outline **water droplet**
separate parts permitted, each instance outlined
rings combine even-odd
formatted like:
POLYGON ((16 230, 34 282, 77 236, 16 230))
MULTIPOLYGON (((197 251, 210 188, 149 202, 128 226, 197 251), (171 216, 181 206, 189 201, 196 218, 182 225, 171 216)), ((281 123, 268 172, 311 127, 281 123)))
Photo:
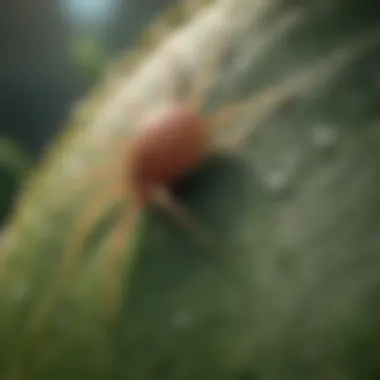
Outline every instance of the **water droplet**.
POLYGON ((312 138, 315 144, 321 147, 328 147, 335 143, 337 140, 338 134, 337 129, 332 126, 333 125, 325 124, 320 124, 312 128, 312 138))
POLYGON ((289 180, 289 175, 283 170, 276 170, 268 173, 266 175, 264 179, 266 184, 272 191, 279 191, 283 190, 288 186, 289 180))

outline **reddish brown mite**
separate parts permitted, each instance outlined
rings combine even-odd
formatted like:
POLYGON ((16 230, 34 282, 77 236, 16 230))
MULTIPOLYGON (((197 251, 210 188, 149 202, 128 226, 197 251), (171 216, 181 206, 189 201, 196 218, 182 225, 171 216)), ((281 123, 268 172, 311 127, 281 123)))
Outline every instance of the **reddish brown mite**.
MULTIPOLYGON (((242 112, 247 111, 255 102, 255 97, 223 108, 211 116, 204 116, 201 112, 203 97, 218 71, 222 50, 222 46, 214 46, 218 48, 212 52, 209 64, 202 72, 187 97, 181 101, 177 100, 176 90, 178 77, 177 65, 173 66, 171 82, 167 87, 167 93, 162 106, 158 107, 155 112, 148 113, 148 117, 139 117, 140 109, 135 104, 130 108, 137 112, 136 134, 128 143, 125 149, 126 155, 118 167, 124 172, 121 176, 114 173, 114 178, 123 178, 114 186, 110 186, 102 199, 94 198, 94 203, 85 205, 88 212, 82 214, 71 238, 57 278, 57 288, 62 290, 69 279, 87 233, 102 213, 102 207, 108 208, 113 199, 125 196, 126 192, 130 193, 132 209, 128 209, 128 215, 122 218, 109 237, 104 277, 106 308, 109 315, 115 315, 119 301, 119 294, 122 279, 121 268, 126 267, 123 263, 125 242, 142 212, 149 204, 153 203, 159 206, 198 239, 216 248, 216 240, 171 194, 170 187, 177 180, 185 176, 195 169, 213 149, 210 142, 213 129, 225 125, 242 112)), ((96 167, 95 172, 86 174, 86 186, 93 174, 97 179, 101 168, 96 167)), ((116 166, 107 161, 102 169, 109 171, 116 166)), ((110 157, 110 160, 120 160, 119 149, 115 148, 116 156, 110 157)), ((37 324, 44 320, 40 313, 37 324)), ((46 305, 46 309, 42 308, 45 312, 52 306, 46 305)))
POLYGON ((142 206, 155 201, 156 191, 166 187, 196 167, 202 160, 205 154, 205 149, 207 145, 207 123, 194 109, 186 105, 180 104, 164 109, 154 118, 142 121, 140 125, 140 131, 129 147, 129 173, 127 181, 133 194, 135 200, 142 206))
MULTIPOLYGON (((221 109, 209 118, 201 115, 202 96, 212 82, 213 76, 218 70, 212 70, 219 66, 219 62, 207 67, 194 85, 194 89, 184 101, 178 101, 173 90, 177 77, 172 78, 172 82, 168 86, 166 107, 160 113, 149 113, 149 118, 140 118, 136 136, 128 144, 124 161, 120 155, 120 145, 111 151, 117 152, 100 167, 96 166, 95 171, 87 172, 84 179, 86 186, 93 177, 99 179, 98 174, 104 169, 113 176, 116 186, 110 185, 103 199, 95 198, 93 204, 85 203, 86 210, 77 222, 58 275, 57 286, 53 286, 52 298, 41 297, 48 302, 40 307, 32 320, 35 329, 41 328, 57 297, 55 292, 63 289, 70 279, 70 275, 76 263, 76 259, 82 249, 82 244, 87 232, 102 214, 102 207, 107 208, 113 200, 125 198, 125 192, 131 192, 131 206, 127 218, 123 218, 113 230, 107 242, 110 246, 105 257, 108 261, 105 266, 105 299, 109 302, 106 310, 112 317, 116 313, 120 298, 118 293, 121 289, 122 275, 119 271, 127 266, 123 264, 123 248, 128 235, 142 211, 151 203, 156 203, 197 236, 207 237, 207 242, 209 236, 180 204, 171 196, 170 188, 173 182, 193 171, 209 152, 211 131, 216 127, 227 124, 241 112, 265 109, 265 113, 292 102, 305 84, 305 78, 314 73, 304 72, 281 83, 256 96, 221 109), (114 166, 122 170, 118 173, 113 172, 114 166), (116 160, 121 166, 114 165, 116 160), (119 181, 120 176, 123 180, 119 181)), ((219 61, 219 53, 211 57, 219 61)))

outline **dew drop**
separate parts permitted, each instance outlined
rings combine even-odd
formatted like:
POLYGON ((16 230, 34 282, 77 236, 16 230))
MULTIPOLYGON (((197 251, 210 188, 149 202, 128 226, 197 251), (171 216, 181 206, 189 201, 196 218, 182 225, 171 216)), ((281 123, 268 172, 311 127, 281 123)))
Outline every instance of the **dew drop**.
POLYGON ((333 125, 327 124, 320 124, 318 125, 313 127, 312 130, 312 138, 315 144, 320 147, 328 147, 332 145, 337 141, 338 135, 337 129, 332 126, 333 125))
POLYGON ((289 176, 286 172, 285 170, 273 170, 265 175, 264 180, 269 189, 276 192, 284 190, 288 186, 289 182, 289 176))

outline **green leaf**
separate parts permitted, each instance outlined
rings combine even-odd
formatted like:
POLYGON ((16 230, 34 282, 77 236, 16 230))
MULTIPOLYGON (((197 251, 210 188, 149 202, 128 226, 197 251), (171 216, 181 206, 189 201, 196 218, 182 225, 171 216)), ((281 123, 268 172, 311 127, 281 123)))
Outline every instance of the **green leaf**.
POLYGON ((199 11, 198 18, 174 33, 170 51, 161 46, 143 53, 137 66, 110 78, 77 112, 68 135, 56 146, 22 197, 4 236, 0 272, 0 377, 8 379, 150 379, 154 380, 237 379, 376 379, 380 374, 378 355, 380 349, 379 200, 380 117, 378 76, 380 35, 379 14, 372 1, 291 2, 238 0, 217 2, 207 11, 199 11), (144 114, 162 99, 172 70, 168 56, 172 51, 184 69, 190 68, 189 85, 196 82, 219 39, 231 48, 228 56, 214 67, 215 78, 202 103, 203 111, 211 113, 241 99, 255 96, 255 102, 213 137, 218 144, 228 144, 175 187, 175 194, 200 222, 216 235, 224 254, 205 248, 195 237, 155 206, 145 211, 135 229, 118 231, 125 265, 109 266, 117 251, 110 243, 124 216, 129 216, 129 198, 120 186, 122 155, 133 130, 131 98, 140 102, 144 114), (105 279, 117 280, 122 275, 121 309, 115 321, 105 318, 106 305, 117 293, 107 291, 105 279), (78 231, 82 242, 76 256, 70 256, 78 231), (68 269, 60 283, 62 267, 68 269))

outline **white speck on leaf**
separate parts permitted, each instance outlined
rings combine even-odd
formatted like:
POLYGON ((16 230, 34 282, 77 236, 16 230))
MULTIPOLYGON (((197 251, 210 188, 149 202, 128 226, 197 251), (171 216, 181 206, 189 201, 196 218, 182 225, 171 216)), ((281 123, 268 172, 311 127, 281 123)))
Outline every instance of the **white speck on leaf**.
POLYGON ((332 145, 337 141, 338 135, 337 129, 332 126, 333 125, 325 124, 320 124, 312 128, 312 138, 315 144, 320 147, 328 147, 332 145))
POLYGON ((264 181, 271 191, 280 191, 284 189, 288 186, 289 181, 289 177, 285 170, 275 170, 271 172, 266 174, 264 178, 264 181))

